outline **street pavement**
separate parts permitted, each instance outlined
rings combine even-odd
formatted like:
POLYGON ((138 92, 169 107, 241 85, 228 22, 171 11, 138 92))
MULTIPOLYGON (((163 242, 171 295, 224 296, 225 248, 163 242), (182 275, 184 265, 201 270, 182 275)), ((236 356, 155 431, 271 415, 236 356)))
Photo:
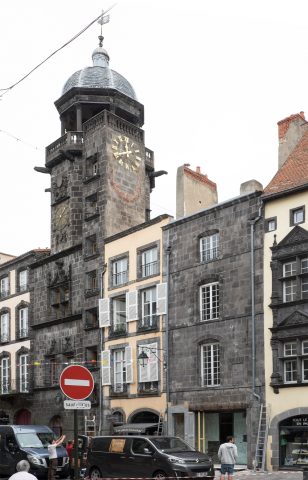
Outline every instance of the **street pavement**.
MULTIPOLYGON (((238 480, 236 479, 243 480, 303 480, 303 473, 298 471, 296 472, 285 471, 271 472, 256 472, 249 470, 242 470, 244 471, 235 472, 234 477, 233 475, 233 480, 238 480)), ((220 472, 216 470, 215 479, 216 480, 220 479, 220 472)))

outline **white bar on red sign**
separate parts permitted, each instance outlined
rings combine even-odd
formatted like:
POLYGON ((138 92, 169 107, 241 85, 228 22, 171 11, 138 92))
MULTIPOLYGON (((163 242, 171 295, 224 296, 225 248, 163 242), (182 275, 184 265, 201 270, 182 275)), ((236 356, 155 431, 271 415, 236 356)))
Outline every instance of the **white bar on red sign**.
POLYGON ((89 380, 73 379, 64 379, 64 385, 77 386, 90 386, 90 382, 89 380))

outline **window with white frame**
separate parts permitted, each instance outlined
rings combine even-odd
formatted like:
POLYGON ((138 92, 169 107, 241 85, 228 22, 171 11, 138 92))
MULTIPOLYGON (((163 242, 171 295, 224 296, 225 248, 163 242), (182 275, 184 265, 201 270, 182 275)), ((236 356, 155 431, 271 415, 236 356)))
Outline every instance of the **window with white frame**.
POLYGON ((283 302, 285 303, 294 301, 302 299, 308 299, 308 258, 296 258, 283 264, 283 302))
POLYGON ((28 376, 29 372, 28 371, 28 367, 29 355, 27 354, 23 354, 19 356, 19 372, 20 388, 20 392, 24 392, 24 393, 29 391, 29 387, 28 376))
POLYGON ((9 295, 9 277, 7 276, 0 278, 0 298, 3 298, 9 295))
POLYGON ((220 234, 217 233, 210 235, 200 238, 200 261, 205 262, 206 262, 217 259, 218 258, 219 250, 218 252, 219 244, 219 235, 220 234))
POLYGON ((305 220, 305 208, 306 207, 303 206, 293 209, 290 210, 290 226, 292 226, 300 224, 304 222, 305 220))
POLYGON ((150 327, 155 326, 157 317, 156 318, 157 306, 157 302, 156 287, 152 287, 154 288, 149 288, 141 291, 142 307, 142 314, 141 325, 144 327, 150 327))
POLYGON ((288 342, 284 344, 284 383, 293 383, 297 382, 297 342, 288 342))
POLYGON ((121 296, 112 299, 112 310, 113 328, 114 332, 126 332, 126 296, 121 296))
POLYGON ((18 280, 19 290, 20 292, 25 291, 28 289, 28 272, 25 268, 25 270, 21 270, 18 275, 18 280))
POLYGON ((215 320, 219 318, 219 285, 218 281, 213 283, 207 284, 200 287, 200 305, 201 321, 215 320))
POLYGON ((28 307, 24 307, 19 309, 19 338, 23 338, 28 336, 28 307))
POLYGON ((212 387, 220 385, 220 348, 219 343, 209 343, 201 346, 201 380, 202 386, 208 387, 212 387))
POLYGON ((127 283, 128 279, 128 259, 125 257, 120 259, 112 261, 112 286, 118 286, 127 283))
POLYGON ((149 249, 142 252, 141 257, 141 273, 142 277, 145 277, 157 274, 158 272, 158 251, 157 247, 154 247, 149 249))
POLYGON ((114 374, 114 391, 117 392, 123 392, 124 390, 124 386, 126 383, 126 368, 125 349, 117 349, 113 351, 114 374))
POLYGON ((1 321, 0 326, 1 330, 0 335, 0 340, 2 343, 10 341, 9 340, 9 313, 7 312, 1 314, 1 321))
POLYGON ((5 394, 9 393, 9 386, 10 388, 9 381, 9 357, 3 357, 1 360, 1 394, 5 394))

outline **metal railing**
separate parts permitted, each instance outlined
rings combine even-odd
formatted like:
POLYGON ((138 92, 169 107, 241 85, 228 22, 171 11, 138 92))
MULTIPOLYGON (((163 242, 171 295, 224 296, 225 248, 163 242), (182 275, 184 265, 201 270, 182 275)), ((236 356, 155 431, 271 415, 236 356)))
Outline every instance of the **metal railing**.
POLYGON ((128 274, 127 270, 124 271, 120 272, 112 275, 112 285, 115 286, 121 285, 128 282, 128 274))
POLYGON ((154 262, 147 263, 143 265, 142 264, 141 270, 142 268, 142 277, 145 277, 157 274, 158 272, 158 262, 156 261, 152 261, 154 262))

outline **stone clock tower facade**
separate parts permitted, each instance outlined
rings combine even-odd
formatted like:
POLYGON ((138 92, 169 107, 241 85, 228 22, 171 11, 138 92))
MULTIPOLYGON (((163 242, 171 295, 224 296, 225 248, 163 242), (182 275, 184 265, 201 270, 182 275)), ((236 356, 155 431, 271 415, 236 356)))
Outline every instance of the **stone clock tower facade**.
MULTIPOLYGON (((61 137, 47 147, 45 167, 38 170, 50 174, 51 216, 51 253, 49 257, 35 263, 32 267, 32 288, 33 373, 33 423, 45 424, 69 434, 72 424, 71 414, 63 410, 63 396, 59 388, 59 374, 68 363, 77 361, 92 368, 98 386, 99 362, 98 302, 104 277, 104 261, 103 254, 104 238, 141 223, 149 219, 150 205, 150 192, 154 185, 154 153, 145 147, 143 130, 144 108, 138 101, 131 85, 122 75, 110 69, 108 52, 102 47, 102 37, 100 37, 100 45, 92 54, 93 65, 74 73, 66 82, 61 96, 55 103, 60 116, 61 128, 61 137)), ((99 391, 93 391, 92 406, 99 406, 99 391)))

